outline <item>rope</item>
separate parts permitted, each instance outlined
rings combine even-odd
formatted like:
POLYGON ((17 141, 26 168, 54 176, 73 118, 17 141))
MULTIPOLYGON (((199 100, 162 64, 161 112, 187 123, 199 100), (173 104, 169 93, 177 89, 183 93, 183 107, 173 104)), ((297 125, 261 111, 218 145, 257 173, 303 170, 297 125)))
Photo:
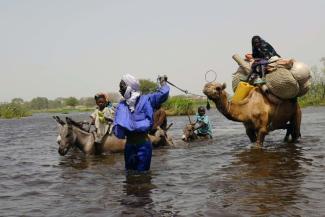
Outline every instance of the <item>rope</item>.
POLYGON ((187 90, 185 90, 168 81, 166 81, 167 83, 179 90, 184 93, 188 95, 191 95, 201 97, 205 97, 207 96, 197 94, 190 92, 187 90))
POLYGON ((205 76, 205 81, 209 83, 209 82, 214 82, 217 78, 217 74, 214 70, 210 69, 211 70, 206 71, 205 76), (214 79, 213 79, 210 81, 207 79, 207 74, 208 76, 209 72, 213 72, 214 74, 214 79))

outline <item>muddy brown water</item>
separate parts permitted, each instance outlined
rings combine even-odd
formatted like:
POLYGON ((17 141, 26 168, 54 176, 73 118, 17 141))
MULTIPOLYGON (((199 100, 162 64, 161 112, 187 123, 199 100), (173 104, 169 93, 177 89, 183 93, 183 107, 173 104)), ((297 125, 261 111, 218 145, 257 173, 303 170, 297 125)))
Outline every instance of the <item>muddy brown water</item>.
MULTIPOLYGON (((179 147, 154 150, 151 173, 126 177, 124 170, 123 154, 85 157, 82 153, 75 151, 65 156, 59 156, 56 141, 57 131, 56 124, 49 114, 41 114, 19 120, 0 120, 0 216, 325 216, 325 107, 303 109, 302 138, 298 144, 286 144, 282 142, 285 131, 276 131, 267 136, 264 148, 259 150, 252 148, 241 124, 228 121, 215 111, 209 112, 214 130, 214 140, 207 142, 201 142, 185 145, 179 139, 184 125, 187 121, 187 117, 172 117, 168 120, 174 123, 171 132, 179 147)), ((68 115, 78 120, 84 119, 88 114, 82 113, 68 115)))

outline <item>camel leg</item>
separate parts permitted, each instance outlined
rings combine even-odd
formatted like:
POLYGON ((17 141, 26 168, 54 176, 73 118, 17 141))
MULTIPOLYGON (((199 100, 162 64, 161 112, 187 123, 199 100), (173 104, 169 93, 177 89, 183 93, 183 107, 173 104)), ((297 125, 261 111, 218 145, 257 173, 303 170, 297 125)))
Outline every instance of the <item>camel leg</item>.
POLYGON ((268 132, 268 127, 269 123, 268 118, 268 114, 265 112, 261 114, 260 115, 257 119, 258 120, 256 126, 257 132, 257 136, 256 145, 257 147, 261 147, 263 145, 264 139, 268 132))
POLYGON ((290 134, 292 136, 293 129, 292 122, 289 122, 291 123, 287 125, 286 130, 287 128, 286 134, 284 138, 284 142, 288 142, 289 140, 290 134))
POLYGON ((256 143, 257 147, 261 147, 263 145, 264 139, 267 133, 267 130, 264 126, 263 128, 259 129, 257 133, 257 138, 256 143))
POLYGON ((301 112, 299 105, 297 105, 295 117, 294 115, 294 119, 292 123, 292 142, 297 142, 298 138, 302 137, 301 136, 300 132, 301 118, 302 115, 301 112))
POLYGON ((254 129, 250 128, 247 127, 246 129, 246 133, 252 143, 255 143, 257 139, 256 137, 256 133, 254 129))

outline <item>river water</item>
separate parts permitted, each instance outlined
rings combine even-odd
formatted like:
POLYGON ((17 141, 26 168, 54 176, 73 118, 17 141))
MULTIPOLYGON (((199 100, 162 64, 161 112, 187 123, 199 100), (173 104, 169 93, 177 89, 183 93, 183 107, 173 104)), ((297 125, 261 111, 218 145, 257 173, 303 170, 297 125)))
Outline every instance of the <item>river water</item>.
MULTIPOLYGON (((0 216, 325 216, 325 107, 311 108, 303 109, 302 138, 298 144, 286 144, 282 142, 286 131, 275 131, 266 137, 266 141, 262 149, 253 149, 241 124, 228 121, 215 110, 208 113, 212 121, 214 137, 213 141, 193 143, 187 146, 180 139, 183 126, 187 121, 187 117, 172 117, 168 120, 174 123, 171 133, 178 147, 157 149, 153 153, 151 173, 126 177, 124 169, 123 154, 84 157, 82 153, 73 151, 66 156, 58 156, 56 140, 57 132, 56 124, 49 114, 41 114, 19 120, 0 120, 0 216)), ((77 120, 85 119, 87 114, 78 113, 68 115, 77 120)))

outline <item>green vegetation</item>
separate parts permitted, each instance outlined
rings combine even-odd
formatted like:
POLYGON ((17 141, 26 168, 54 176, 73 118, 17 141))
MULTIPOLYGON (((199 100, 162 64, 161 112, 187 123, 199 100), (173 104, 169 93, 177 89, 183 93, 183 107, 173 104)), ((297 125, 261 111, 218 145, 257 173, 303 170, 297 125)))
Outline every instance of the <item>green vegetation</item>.
POLYGON ((202 98, 195 98, 184 96, 173 96, 175 97, 170 97, 163 105, 163 107, 166 111, 168 115, 188 115, 186 114, 192 115, 196 113, 197 107, 202 105, 206 105, 206 99, 202 98))
POLYGON ((315 65, 312 69, 313 74, 312 77, 312 84, 310 89, 307 94, 302 97, 299 98, 299 102, 302 107, 311 106, 324 106, 325 104, 325 59, 324 57, 320 60, 322 64, 322 68, 319 70, 315 65))
POLYGON ((10 119, 13 118, 20 118, 24 117, 32 115, 31 114, 31 113, 27 107, 22 104, 16 103, 6 103, 0 105, 0 118, 10 119))
POLYGON ((157 83, 153 82, 153 81, 145 79, 141 79, 139 80, 140 84, 140 91, 144 94, 145 94, 156 91, 158 87, 157 83))
POLYGON ((312 106, 324 106, 325 104, 325 83, 315 83, 317 84, 312 84, 310 89, 308 93, 302 97, 299 98, 299 103, 301 107, 312 106))
MULTIPOLYGON (((169 98, 163 105, 163 107, 166 111, 168 115, 184 115, 191 114, 189 115, 195 114, 198 106, 207 104, 206 103, 206 99, 202 98, 196 98, 187 96, 183 95, 185 96, 174 96, 169 98)), ((143 94, 145 94, 156 91, 158 87, 157 83, 154 82, 150 80, 144 79, 140 79, 140 89, 143 94)))

